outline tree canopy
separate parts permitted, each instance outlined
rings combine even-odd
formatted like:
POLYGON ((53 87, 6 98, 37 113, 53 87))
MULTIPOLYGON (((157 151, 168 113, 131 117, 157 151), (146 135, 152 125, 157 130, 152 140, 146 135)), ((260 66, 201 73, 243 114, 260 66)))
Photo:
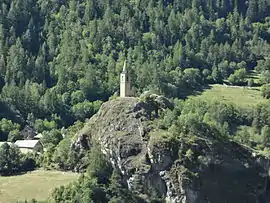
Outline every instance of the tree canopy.
MULTIPOLYGON (((211 1, 182 0, 164 1, 130 1, 126 0, 108 1, 95 0, 83 1, 70 0, 66 1, 14 0, 10 1, 1 1, 0 26, 0 79, 1 101, 10 108, 10 117, 16 113, 25 121, 30 113, 37 119, 52 118, 53 113, 61 117, 60 126, 69 125, 77 120, 83 120, 96 112, 96 107, 100 104, 92 103, 97 100, 105 101, 119 89, 119 74, 125 58, 132 75, 133 86, 137 89, 138 94, 145 90, 154 90, 171 97, 181 97, 192 89, 211 83, 221 83, 227 79, 234 84, 246 84, 244 71, 249 71, 255 69, 263 73, 268 70, 270 48, 269 47, 269 33, 270 19, 267 15, 270 11, 270 0, 228 1, 219 0, 211 1)), ((264 83, 270 81, 268 77, 263 79, 264 83)))

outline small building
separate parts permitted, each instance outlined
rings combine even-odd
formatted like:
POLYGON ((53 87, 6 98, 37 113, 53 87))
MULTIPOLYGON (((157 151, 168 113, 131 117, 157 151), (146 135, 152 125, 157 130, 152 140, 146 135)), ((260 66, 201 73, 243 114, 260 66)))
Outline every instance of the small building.
POLYGON ((15 145, 17 145, 22 153, 33 152, 43 152, 43 146, 39 140, 17 140, 15 143, 15 145))
POLYGON ((120 97, 132 97, 133 95, 133 91, 131 87, 131 78, 127 70, 126 63, 126 62, 125 60, 122 72, 120 75, 120 97))

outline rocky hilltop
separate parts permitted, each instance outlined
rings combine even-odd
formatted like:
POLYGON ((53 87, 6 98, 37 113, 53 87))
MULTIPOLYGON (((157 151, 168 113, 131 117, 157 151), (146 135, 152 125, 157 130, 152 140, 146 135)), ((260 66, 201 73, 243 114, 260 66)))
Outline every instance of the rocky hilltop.
POLYGON ((91 118, 80 132, 76 140, 73 145, 74 149, 81 152, 90 149, 93 142, 96 141, 100 144, 102 151, 106 156, 114 168, 120 171, 124 178, 128 188, 146 199, 153 198, 164 198, 167 202, 184 203, 203 203, 212 202, 217 203, 248 202, 252 203, 259 202, 266 202, 268 185, 267 170, 264 158, 256 156, 254 152, 239 145, 233 142, 226 141, 216 136, 214 132, 201 133, 193 137, 185 136, 179 137, 171 135, 166 131, 157 128, 157 121, 164 110, 174 108, 173 103, 163 97, 155 95, 150 95, 147 99, 131 98, 120 98, 104 103, 98 113, 91 118))

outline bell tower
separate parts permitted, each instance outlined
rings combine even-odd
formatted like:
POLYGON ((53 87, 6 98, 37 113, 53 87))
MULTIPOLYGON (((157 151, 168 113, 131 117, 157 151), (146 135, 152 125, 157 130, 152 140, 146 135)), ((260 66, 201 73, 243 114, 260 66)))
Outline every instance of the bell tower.
POLYGON ((120 97, 127 97, 132 96, 131 85, 131 78, 128 73, 126 65, 126 59, 123 66, 123 69, 120 75, 120 97))

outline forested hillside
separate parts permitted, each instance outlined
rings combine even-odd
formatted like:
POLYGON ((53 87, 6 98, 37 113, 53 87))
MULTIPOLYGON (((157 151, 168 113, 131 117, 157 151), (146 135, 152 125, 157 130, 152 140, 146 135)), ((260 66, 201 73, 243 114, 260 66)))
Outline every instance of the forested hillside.
POLYGON ((196 202, 268 202, 270 194, 269 174, 270 140, 270 29, 270 0, 0 0, 0 141, 10 141, 0 146, 0 175, 8 176, 27 172, 39 168, 83 172, 78 181, 55 189, 49 199, 53 202, 190 202, 189 198, 196 202), (119 94, 119 76, 125 60, 136 92, 136 98, 116 98, 119 94), (13 144, 16 140, 29 138, 28 134, 40 134, 44 152, 24 154, 13 144), (203 91, 200 98, 196 96, 203 91))
POLYGON ((133 82, 138 94, 145 90, 151 89, 170 97, 180 97, 205 84, 214 83, 221 83, 228 78, 231 84, 244 85, 248 82, 245 78, 248 71, 255 69, 264 73, 263 83, 268 83, 270 74, 270 49, 269 45, 270 37, 270 0, 229 0, 167 0, 151 1, 141 0, 71 0, 67 1, 57 0, 1 0, 0 27, 0 68, 1 112, 0 116, 24 125, 26 120, 30 123, 34 123, 36 119, 44 119, 53 120, 60 126, 72 124, 76 120, 83 120, 96 112, 101 103, 95 100, 105 101, 119 89, 119 73, 126 58, 133 78, 133 82))

